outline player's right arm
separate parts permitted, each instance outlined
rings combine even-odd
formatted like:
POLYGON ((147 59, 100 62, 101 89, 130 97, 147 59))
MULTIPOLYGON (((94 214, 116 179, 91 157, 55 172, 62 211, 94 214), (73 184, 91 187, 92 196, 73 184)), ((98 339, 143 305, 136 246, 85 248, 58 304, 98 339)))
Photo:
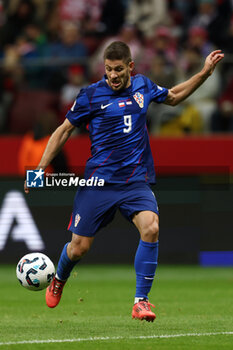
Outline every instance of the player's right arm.
MULTIPOLYGON (((53 133, 50 138, 43 154, 41 160, 36 169, 43 169, 43 170, 47 167, 62 148, 70 136, 75 127, 75 126, 70 123, 68 119, 65 119, 65 120, 53 133)), ((24 188, 25 193, 29 193, 29 189, 26 187, 26 183, 25 181, 24 188)))
POLYGON ((62 148, 70 136, 75 127, 75 126, 70 123, 68 119, 65 119, 65 120, 53 133, 50 138, 43 154, 40 162, 38 166, 37 165, 37 169, 41 169, 45 170, 45 169, 59 152, 62 148))

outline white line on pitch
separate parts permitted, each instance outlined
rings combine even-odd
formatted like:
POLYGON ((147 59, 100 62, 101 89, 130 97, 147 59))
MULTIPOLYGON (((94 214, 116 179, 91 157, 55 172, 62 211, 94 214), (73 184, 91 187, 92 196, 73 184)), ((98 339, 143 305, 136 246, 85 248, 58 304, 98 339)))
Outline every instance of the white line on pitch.
POLYGON ((99 341, 104 341, 125 340, 129 339, 133 340, 140 339, 154 339, 169 338, 190 337, 200 337, 207 336, 228 335, 233 335, 233 331, 230 331, 226 332, 220 332, 198 333, 193 333, 175 334, 153 335, 145 336, 125 337, 121 336, 111 337, 97 337, 66 339, 58 339, 38 340, 34 340, 11 342, 0 342, 0 346, 12 345, 29 344, 38 344, 59 343, 69 343, 78 342, 99 341))

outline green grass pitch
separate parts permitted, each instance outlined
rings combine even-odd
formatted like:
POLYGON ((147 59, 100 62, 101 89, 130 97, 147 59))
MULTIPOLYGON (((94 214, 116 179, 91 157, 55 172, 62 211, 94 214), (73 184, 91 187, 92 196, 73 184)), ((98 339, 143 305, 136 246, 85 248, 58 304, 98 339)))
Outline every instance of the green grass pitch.
POLYGON ((113 266, 97 266, 80 264, 73 273, 65 287, 61 302, 57 308, 53 309, 46 308, 44 296, 45 291, 33 292, 27 290, 20 286, 15 275, 15 266, 0 266, 1 285, 0 292, 0 350, 32 350, 42 349, 51 350, 91 349, 144 350, 154 349, 159 350, 193 349, 204 350, 233 349, 233 276, 231 268, 203 268, 196 266, 158 266, 155 283, 150 294, 150 301, 156 305, 156 313, 157 317, 154 323, 150 323, 131 319, 131 314, 135 285, 135 277, 133 267, 117 265, 113 266))

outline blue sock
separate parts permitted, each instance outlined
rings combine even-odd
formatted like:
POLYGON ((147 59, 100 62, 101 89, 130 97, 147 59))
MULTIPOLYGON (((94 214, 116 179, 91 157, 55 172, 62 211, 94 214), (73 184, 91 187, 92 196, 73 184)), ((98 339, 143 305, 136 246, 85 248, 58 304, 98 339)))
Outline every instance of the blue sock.
POLYGON ((150 292, 154 278, 157 265, 158 257, 158 241, 154 243, 145 242, 140 240, 138 248, 135 256, 135 260, 134 264, 136 273, 136 291, 135 298, 148 298, 148 293, 150 292))
POLYGON ((71 261, 68 256, 67 253, 67 247, 69 243, 66 243, 62 251, 58 264, 56 275, 58 278, 59 279, 63 281, 67 280, 73 268, 80 260, 75 261, 71 261))

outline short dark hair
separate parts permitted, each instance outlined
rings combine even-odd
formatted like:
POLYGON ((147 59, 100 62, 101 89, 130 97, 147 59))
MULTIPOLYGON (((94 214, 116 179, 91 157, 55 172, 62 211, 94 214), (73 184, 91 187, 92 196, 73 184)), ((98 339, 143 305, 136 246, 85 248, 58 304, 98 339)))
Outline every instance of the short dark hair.
POLYGON ((111 60, 122 60, 127 64, 132 61, 131 52, 129 46, 123 42, 119 41, 114 41, 105 49, 104 54, 104 60, 108 59, 111 60))

